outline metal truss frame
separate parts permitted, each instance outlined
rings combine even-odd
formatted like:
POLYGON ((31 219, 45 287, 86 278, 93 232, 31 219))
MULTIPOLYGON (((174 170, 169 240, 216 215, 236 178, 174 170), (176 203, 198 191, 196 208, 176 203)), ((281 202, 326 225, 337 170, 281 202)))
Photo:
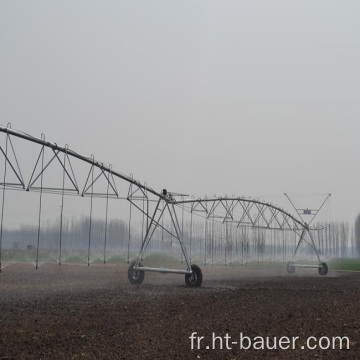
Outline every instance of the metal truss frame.
POLYGON ((200 286, 202 277, 201 271, 196 265, 192 265, 184 244, 182 231, 177 214, 177 208, 188 211, 192 214, 197 214, 206 218, 223 222, 237 227, 241 226, 273 230, 291 230, 300 235, 294 254, 295 257, 300 245, 305 240, 315 251, 319 261, 319 271, 323 266, 310 231, 310 226, 304 222, 302 218, 298 219, 286 211, 274 205, 253 199, 240 197, 227 197, 196 199, 185 199, 177 200, 176 195, 165 190, 158 192, 134 179, 118 172, 91 157, 85 157, 71 150, 67 146, 61 147, 54 143, 46 141, 44 135, 39 139, 19 131, 14 130, 9 126, 0 126, 0 131, 6 134, 5 148, 0 146, 0 153, 5 157, 5 164, 3 180, 0 184, 3 188, 3 195, 0 232, 0 272, 1 270, 1 249, 5 195, 5 189, 14 188, 18 190, 35 191, 40 191, 40 212, 41 210, 41 193, 46 192, 84 196, 99 197, 111 197, 127 200, 146 217, 146 228, 137 259, 129 266, 129 280, 137 284, 142 279, 144 272, 149 271, 169 273, 185 274, 186 283, 195 286, 200 286), (141 260, 158 226, 164 230, 179 242, 186 265, 186 270, 146 267, 141 265, 141 260), (18 138, 40 145, 40 151, 31 173, 30 178, 26 186, 19 164, 12 137, 18 138), (57 188, 44 186, 43 181, 43 176, 52 162, 58 162, 63 172, 62 186, 57 188), (89 170, 85 183, 80 187, 72 163, 71 158, 75 158, 89 165, 89 170), (93 191, 94 185, 101 178, 106 180, 107 188, 106 193, 97 193, 93 191), (116 185, 116 180, 124 181, 128 186, 127 196, 121 197, 116 185), (166 226, 160 221, 166 212, 171 218, 171 226, 166 226), (7 175, 11 169, 19 183, 7 182, 7 175), (51 154, 50 160, 45 161, 45 150, 50 150, 51 154), (65 188, 65 178, 70 181, 71 187, 65 188), (305 234, 309 234, 310 242, 306 241, 305 234), (35 185, 40 180, 40 186, 35 185))
POLYGON ((272 204, 253 199, 238 197, 218 197, 220 198, 189 199, 176 201, 176 205, 190 205, 189 211, 199 213, 208 219, 211 218, 219 219, 223 222, 231 223, 237 227, 242 226, 279 230, 288 230, 299 231, 303 228, 304 224, 296 218, 284 210, 272 204))
POLYGON ((271 230, 290 230, 295 232, 299 237, 292 259, 287 266, 287 271, 293 274, 295 267, 317 268, 321 275, 326 275, 328 270, 326 263, 321 262, 319 253, 316 246, 312 235, 312 231, 317 231, 324 228, 312 227, 311 229, 310 225, 326 202, 331 195, 330 193, 318 209, 313 211, 313 215, 310 222, 306 223, 300 214, 298 210, 296 210, 301 220, 298 219, 286 211, 272 204, 263 202, 255 199, 250 199, 242 197, 227 197, 198 199, 182 200, 176 202, 176 204, 184 206, 189 205, 191 213, 199 213, 207 219, 216 219, 220 220, 224 223, 232 223, 236 228, 241 226, 271 230), (306 243, 315 253, 318 260, 318 265, 302 264, 295 262, 297 254, 302 243, 306 243))
MULTIPOLYGON (((162 193, 163 196, 159 198, 152 214, 144 213, 149 219, 144 238, 142 242, 140 250, 134 266, 134 270, 149 271, 167 273, 188 274, 192 273, 190 260, 187 253, 186 248, 183 241, 181 228, 179 222, 175 207, 175 202, 172 196, 164 189, 162 193), (178 240, 187 266, 187 270, 182 270, 139 266, 139 264, 150 242, 157 227, 160 227, 173 237, 178 240), (161 219, 166 211, 169 213, 174 232, 170 230, 161 223, 161 219)), ((135 203, 134 203, 132 198, 128 198, 140 211, 144 211, 135 203)))

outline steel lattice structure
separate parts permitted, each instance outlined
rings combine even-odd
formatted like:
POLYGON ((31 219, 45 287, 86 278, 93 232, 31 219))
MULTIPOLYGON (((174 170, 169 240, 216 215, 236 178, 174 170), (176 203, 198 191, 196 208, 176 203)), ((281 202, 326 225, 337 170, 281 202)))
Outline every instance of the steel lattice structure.
MULTIPOLYGON (((91 198, 95 197, 112 198, 127 200, 146 217, 146 229, 142 242, 138 257, 129 267, 129 280, 133 283, 139 283, 143 281, 145 271, 167 272, 185 274, 186 283, 190 286, 201 286, 202 274, 198 266, 192 265, 183 242, 183 236, 177 213, 180 209, 203 217, 231 225, 235 227, 246 227, 277 230, 288 230, 296 232, 300 237, 294 253, 294 258, 301 243, 305 241, 313 248, 320 264, 312 266, 319 269, 319 274, 327 274, 327 265, 321 261, 312 236, 310 225, 286 211, 272 204, 253 199, 238 197, 222 197, 190 199, 180 198, 166 190, 156 191, 146 184, 142 183, 107 166, 91 157, 83 156, 72 150, 68 146, 62 147, 46 140, 44 135, 39 138, 14 130, 9 126, 0 126, 0 131, 4 136, 0 145, 0 152, 4 159, 3 173, 0 179, 0 184, 3 188, 0 233, 0 270, 1 268, 1 257, 4 210, 7 189, 40 192, 40 212, 42 193, 56 193, 61 195, 63 200, 64 195, 77 195, 91 198), (141 263, 141 259, 157 228, 161 228, 173 237, 179 242, 186 264, 186 270, 143 267, 141 263), (18 149, 14 143, 14 139, 27 142, 36 145, 37 158, 33 164, 27 164, 26 177, 24 169, 20 166, 18 149), (44 175, 55 162, 62 172, 62 178, 58 186, 50 186, 44 179, 44 175), (75 159, 85 165, 87 176, 83 178, 79 177, 73 164, 75 159), (96 185, 100 180, 106 183, 106 191, 96 192, 96 185), (170 225, 164 224, 161 220, 166 212, 171 220, 170 225)), ((293 272, 295 266, 304 266, 290 262, 287 268, 289 272, 293 272)))

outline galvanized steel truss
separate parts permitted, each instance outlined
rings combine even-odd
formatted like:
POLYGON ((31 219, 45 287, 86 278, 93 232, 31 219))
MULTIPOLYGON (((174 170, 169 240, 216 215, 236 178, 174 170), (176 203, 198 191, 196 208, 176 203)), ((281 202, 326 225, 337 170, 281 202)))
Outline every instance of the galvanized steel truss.
MULTIPOLYGON (((0 132, 5 135, 5 140, 0 146, 0 154, 5 158, 2 180, 0 184, 3 188, 1 221, 0 230, 0 272, 1 270, 1 247, 6 189, 13 189, 40 192, 40 211, 41 213, 41 196, 42 192, 59 193, 63 196, 67 194, 84 196, 126 199, 146 217, 146 229, 134 270, 139 270, 139 263, 158 226, 178 240, 187 265, 187 270, 162 269, 141 267, 141 271, 153 271, 182 273, 187 275, 192 273, 191 264, 183 240, 176 209, 181 209, 208 219, 216 220, 237 227, 243 226, 273 230, 290 230, 296 232, 300 237, 294 255, 295 257, 301 242, 307 242, 314 250, 320 262, 320 258, 311 234, 310 226, 279 207, 254 199, 238 197, 227 197, 195 199, 180 199, 165 190, 158 192, 134 179, 132 175, 128 176, 113 170, 111 165, 107 166, 95 160, 94 156, 86 157, 70 150, 68 146, 61 147, 54 143, 46 141, 43 134, 40 139, 13 129, 9 126, 0 126, 0 132), (40 145, 40 150, 31 171, 28 182, 25 182, 22 170, 19 164, 18 157, 12 138, 20 139, 40 145), (62 171, 62 181, 60 186, 55 187, 47 185, 44 181, 43 177, 53 163, 57 163, 62 171), (84 183, 80 186, 80 181, 72 164, 72 159, 77 159, 88 165, 88 174, 84 183), (100 192, 94 191, 94 187, 100 178, 106 183, 106 191, 100 192), (171 217, 171 227, 164 225, 161 220, 165 212, 171 217), (123 195, 119 192, 118 187, 128 190, 123 195), (71 187, 65 187, 65 180, 69 183, 71 187)), ((39 228, 40 226, 40 213, 39 214, 39 228)))

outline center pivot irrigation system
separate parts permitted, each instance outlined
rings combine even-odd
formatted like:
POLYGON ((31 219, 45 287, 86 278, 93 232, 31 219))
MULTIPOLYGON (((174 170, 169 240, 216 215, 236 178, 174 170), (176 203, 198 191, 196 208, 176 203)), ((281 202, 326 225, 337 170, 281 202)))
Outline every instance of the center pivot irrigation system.
MULTIPOLYGON (((127 176, 116 171, 91 157, 85 157, 71 150, 67 146, 61 147, 54 143, 46 141, 44 135, 39 138, 12 129, 9 123, 6 127, 0 125, 0 131, 3 135, 0 145, 0 154, 4 160, 0 175, 0 184, 2 188, 2 200, 0 234, 0 272, 1 270, 2 248, 4 225, 4 214, 7 190, 36 191, 40 193, 39 201, 40 207, 39 213, 38 252, 39 247, 42 194, 47 193, 61 194, 63 209, 63 199, 65 194, 87 196, 91 198, 91 207, 93 197, 104 197, 108 200, 111 197, 129 201, 131 205, 138 209, 146 220, 146 224, 139 252, 135 260, 130 263, 128 270, 128 277, 131 284, 142 284, 146 272, 174 273, 185 275, 185 282, 187 286, 200 287, 202 282, 202 272, 199 266, 192 263, 183 239, 183 231, 177 213, 187 211, 191 218, 190 235, 190 246, 192 237, 193 221, 193 215, 224 223, 228 232, 228 226, 257 228, 267 230, 278 230, 295 232, 299 236, 292 261, 288 262, 286 268, 288 273, 293 273, 296 267, 310 267, 317 268, 320 275, 327 275, 328 267, 326 263, 321 261, 312 233, 316 228, 310 226, 317 214, 330 196, 330 194, 318 210, 297 209, 288 197, 297 213, 298 218, 278 207, 262 201, 241 197, 185 198, 185 195, 176 194, 164 189, 159 192, 136 180, 131 176, 127 176), (178 242, 187 269, 180 269, 143 266, 142 262, 145 252, 158 228, 167 233, 178 242), (23 169, 20 165, 18 149, 23 147, 16 148, 14 139, 19 142, 24 141, 35 145, 37 156, 34 164, 27 163, 28 181, 24 180, 23 169), (314 265, 296 263, 295 259, 299 248, 304 241, 315 251, 318 263, 314 265), (46 185, 43 174, 49 170, 52 163, 57 163, 62 170, 62 185, 57 187, 46 185), (75 159, 85 165, 89 173, 79 186, 80 178, 76 173, 73 163, 75 159), (107 187, 106 192, 96 193, 93 188, 100 179, 105 180, 107 187), (301 215, 312 215, 311 222, 305 222, 301 215), (165 213, 169 220, 166 224, 163 220, 165 213), (119 186, 124 192, 118 191, 119 186)), ((39 261, 36 260, 36 269, 39 261)))

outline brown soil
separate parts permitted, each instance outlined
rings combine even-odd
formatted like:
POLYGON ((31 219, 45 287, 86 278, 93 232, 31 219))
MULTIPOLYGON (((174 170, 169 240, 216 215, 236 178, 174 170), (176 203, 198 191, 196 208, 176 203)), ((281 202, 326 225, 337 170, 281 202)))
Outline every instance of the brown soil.
POLYGON ((0 275, 0 359, 260 359, 264 358, 283 359, 360 359, 360 273, 330 273, 325 277, 316 274, 316 270, 304 270, 291 277, 284 272, 245 270, 241 268, 217 268, 202 266, 204 280, 201 288, 189 288, 185 286, 183 275, 146 273, 144 282, 141 286, 128 284, 127 267, 111 265, 93 265, 89 267, 81 265, 43 265, 37 271, 31 265, 15 264, 4 269, 0 275), (252 346, 249 350, 239 349, 240 332, 254 341, 256 337, 298 337, 295 349, 256 350, 252 346), (304 344, 309 336, 320 337, 348 336, 351 349, 308 350, 304 344), (200 349, 191 350, 190 335, 196 332, 198 336, 204 336, 200 349), (223 350, 219 349, 220 339, 215 340, 216 349, 212 349, 212 333, 223 338, 223 350), (231 336, 228 341, 228 350, 225 341, 225 335, 231 336))

